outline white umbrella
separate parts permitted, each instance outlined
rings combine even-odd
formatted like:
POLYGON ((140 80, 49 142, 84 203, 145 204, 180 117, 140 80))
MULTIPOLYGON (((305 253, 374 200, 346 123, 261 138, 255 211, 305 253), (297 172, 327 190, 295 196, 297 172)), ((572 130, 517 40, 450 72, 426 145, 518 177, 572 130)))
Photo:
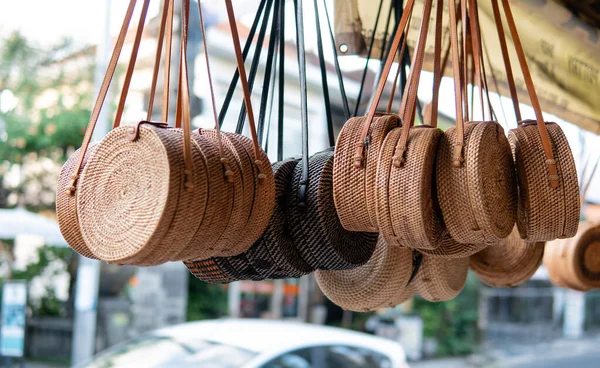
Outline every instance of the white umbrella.
POLYGON ((30 212, 23 208, 18 207, 13 209, 0 209, 0 239, 15 239, 17 235, 22 234, 37 235, 43 237, 45 245, 60 246, 66 246, 68 245, 61 233, 57 222, 35 213, 30 212))

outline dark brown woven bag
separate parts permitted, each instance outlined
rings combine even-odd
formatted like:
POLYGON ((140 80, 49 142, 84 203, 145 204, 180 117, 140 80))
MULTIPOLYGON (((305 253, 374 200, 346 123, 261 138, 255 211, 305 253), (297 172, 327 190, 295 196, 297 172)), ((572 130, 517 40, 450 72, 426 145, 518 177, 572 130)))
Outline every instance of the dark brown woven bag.
POLYGON ((506 288, 518 286, 529 280, 535 273, 541 264, 544 253, 545 243, 527 243, 520 238, 517 227, 516 226, 509 237, 496 244, 492 245, 478 253, 470 257, 470 268, 483 283, 491 287, 506 288))
POLYGON ((332 150, 327 150, 311 157, 309 161, 309 183, 304 204, 302 206, 298 196, 303 174, 303 166, 297 164, 287 196, 287 206, 286 215, 290 233, 299 252, 304 260, 314 269, 329 270, 335 270, 352 268, 363 264, 368 261, 374 251, 377 240, 377 234, 362 232, 351 232, 344 229, 341 224, 334 205, 333 182, 333 165, 334 155, 332 150))
MULTIPOLYGON (((521 237, 530 242, 539 242, 571 237, 576 234, 580 215, 579 191, 576 168, 570 147, 561 129, 557 124, 544 122, 542 112, 515 23, 508 0, 502 0, 504 11, 515 46, 525 81, 536 116, 536 121, 522 121, 514 80, 511 73, 507 73, 508 80, 519 127, 510 132, 509 137, 515 162, 519 188, 517 223, 521 237)), ((507 69, 510 64, 498 2, 494 0, 492 3, 504 59, 507 69)))
MULTIPOLYGON (((498 123, 489 121, 464 123, 463 106, 461 95, 461 85, 458 41, 456 27, 455 1, 451 0, 449 6, 451 25, 452 62, 455 81, 456 109, 456 127, 449 128, 444 134, 439 144, 436 169, 438 197, 445 224, 452 238, 460 243, 477 245, 481 244, 480 248, 472 247, 475 251, 483 249, 486 245, 496 243, 509 235, 515 223, 517 195, 517 190, 513 164, 509 145, 503 129, 498 123)), ((483 75, 478 65, 481 58, 478 24, 472 16, 471 22, 473 54, 477 76, 483 75)), ((477 10, 472 7, 468 7, 471 14, 477 10)))
POLYGON ((322 292, 335 304, 345 309, 360 312, 366 312, 397 305, 400 294, 413 294, 406 291, 413 267, 411 249, 388 245, 384 239, 380 237, 373 255, 366 264, 353 269, 332 271, 316 271, 315 276, 318 284, 322 292))

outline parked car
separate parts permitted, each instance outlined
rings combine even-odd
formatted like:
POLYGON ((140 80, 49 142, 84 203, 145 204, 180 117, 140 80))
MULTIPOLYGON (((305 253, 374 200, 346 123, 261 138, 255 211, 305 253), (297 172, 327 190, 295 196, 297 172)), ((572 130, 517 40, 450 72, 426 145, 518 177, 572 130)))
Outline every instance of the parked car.
POLYGON ((223 319, 210 321, 194 322, 157 330, 143 337, 121 344, 101 353, 87 363, 77 366, 83 368, 137 367, 261 368, 408 368, 404 351, 399 343, 362 333, 336 328, 293 322, 258 320, 223 319))

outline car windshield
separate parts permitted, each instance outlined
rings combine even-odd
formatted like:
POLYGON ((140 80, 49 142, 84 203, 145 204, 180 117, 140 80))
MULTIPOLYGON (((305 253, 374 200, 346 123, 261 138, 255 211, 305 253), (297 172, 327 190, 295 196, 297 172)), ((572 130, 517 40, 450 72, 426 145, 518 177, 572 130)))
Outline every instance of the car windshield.
POLYGON ((204 341, 196 341, 191 345, 185 345, 173 339, 165 337, 146 337, 141 339, 137 339, 105 352, 81 368, 114 368, 138 366, 152 368, 162 368, 186 365, 190 365, 214 368, 230 368, 237 367, 252 358, 254 354, 245 350, 237 348, 204 341))

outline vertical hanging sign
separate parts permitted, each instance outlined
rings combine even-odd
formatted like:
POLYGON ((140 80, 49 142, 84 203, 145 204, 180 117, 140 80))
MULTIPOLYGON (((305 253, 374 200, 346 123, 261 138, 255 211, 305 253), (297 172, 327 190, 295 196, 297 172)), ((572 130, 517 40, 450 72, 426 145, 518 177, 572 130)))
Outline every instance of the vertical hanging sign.
POLYGON ((1 324, 0 331, 0 355, 7 357, 23 357, 24 353, 24 347, 26 320, 27 288, 27 281, 8 281, 4 283, 2 294, 1 324))

